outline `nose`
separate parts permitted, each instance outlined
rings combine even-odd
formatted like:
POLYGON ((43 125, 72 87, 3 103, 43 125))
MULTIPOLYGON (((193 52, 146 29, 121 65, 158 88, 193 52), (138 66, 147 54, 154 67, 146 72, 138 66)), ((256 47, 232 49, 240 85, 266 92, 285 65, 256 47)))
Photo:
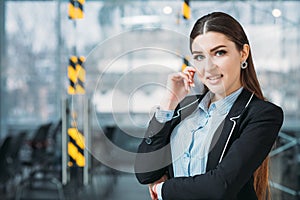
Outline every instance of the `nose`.
POLYGON ((205 70, 208 71, 213 70, 216 66, 215 62, 214 62, 213 58, 210 57, 212 56, 208 56, 205 60, 204 67, 205 70))

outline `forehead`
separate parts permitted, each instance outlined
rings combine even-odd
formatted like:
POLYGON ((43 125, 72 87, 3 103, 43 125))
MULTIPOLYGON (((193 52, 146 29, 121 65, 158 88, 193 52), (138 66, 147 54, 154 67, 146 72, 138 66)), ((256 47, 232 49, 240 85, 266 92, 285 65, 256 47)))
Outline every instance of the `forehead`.
POLYGON ((192 45, 192 49, 193 51, 202 50, 206 50, 208 51, 212 49, 217 46, 222 45, 230 48, 231 47, 235 47, 234 43, 232 41, 228 39, 228 37, 221 33, 215 32, 207 32, 207 33, 199 35, 194 39, 192 45))

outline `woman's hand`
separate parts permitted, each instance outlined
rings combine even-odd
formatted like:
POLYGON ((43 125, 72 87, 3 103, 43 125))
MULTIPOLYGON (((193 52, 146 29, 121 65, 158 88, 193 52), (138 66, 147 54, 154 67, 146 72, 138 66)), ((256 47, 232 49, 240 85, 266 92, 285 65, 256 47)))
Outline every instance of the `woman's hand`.
POLYGON ((193 78, 196 71, 193 67, 186 67, 184 71, 182 72, 174 73, 168 76, 167 85, 167 90, 166 94, 163 98, 160 106, 162 110, 174 110, 178 104, 189 92, 191 87, 194 87, 194 82, 193 78))
POLYGON ((167 176, 165 175, 163 176, 157 181, 153 183, 148 185, 149 189, 149 192, 152 200, 158 200, 157 191, 156 193, 156 188, 157 184, 158 184, 167 180, 167 176))

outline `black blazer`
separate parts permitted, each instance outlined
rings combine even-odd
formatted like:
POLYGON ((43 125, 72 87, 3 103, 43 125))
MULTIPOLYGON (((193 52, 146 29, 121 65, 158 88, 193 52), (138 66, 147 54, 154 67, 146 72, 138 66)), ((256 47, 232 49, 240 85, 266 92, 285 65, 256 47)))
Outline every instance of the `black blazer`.
POLYGON ((270 151, 275 141, 283 122, 283 112, 281 108, 269 102, 261 100, 244 88, 242 92, 234 103, 230 111, 221 125, 217 130, 214 136, 207 162, 206 173, 190 177, 178 177, 174 178, 170 148, 170 134, 176 125, 196 109, 203 96, 190 96, 184 99, 176 109, 172 120, 164 124, 159 123, 154 116, 149 124, 145 137, 139 146, 135 166, 136 177, 140 183, 145 184, 153 183, 165 174, 169 175, 169 179, 163 184, 162 191, 162 196, 164 200, 198 200, 202 199, 255 200, 257 197, 253 187, 253 173, 259 167, 270 151))

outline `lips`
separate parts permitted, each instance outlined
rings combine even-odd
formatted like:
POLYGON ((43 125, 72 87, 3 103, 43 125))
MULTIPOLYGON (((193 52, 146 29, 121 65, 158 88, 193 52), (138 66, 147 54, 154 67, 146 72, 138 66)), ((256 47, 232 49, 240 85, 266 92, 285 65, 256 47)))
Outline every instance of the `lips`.
POLYGON ((212 81, 217 80, 223 77, 223 75, 221 74, 218 75, 208 76, 207 79, 212 81))

